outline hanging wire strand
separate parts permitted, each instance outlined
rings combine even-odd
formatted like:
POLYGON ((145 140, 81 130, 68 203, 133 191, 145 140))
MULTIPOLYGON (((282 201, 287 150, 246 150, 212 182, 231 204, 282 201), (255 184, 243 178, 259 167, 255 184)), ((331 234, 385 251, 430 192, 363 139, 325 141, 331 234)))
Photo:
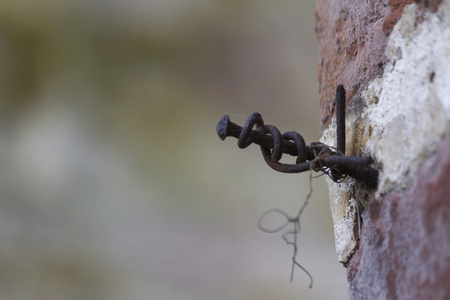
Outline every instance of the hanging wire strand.
MULTIPOLYGON (((293 251, 291 272, 290 279, 291 283, 293 281, 294 271, 296 266, 303 270, 310 280, 309 288, 312 288, 313 284, 313 277, 297 260, 298 247, 297 240, 297 236, 300 231, 300 218, 304 210, 308 204, 313 192, 312 184, 312 180, 318 176, 314 177, 312 172, 313 170, 313 166, 319 164, 322 157, 323 153, 319 152, 316 158, 312 162, 310 166, 309 185, 310 189, 308 194, 306 198, 295 217, 291 217, 288 213, 281 209, 277 208, 272 208, 267 210, 261 214, 257 221, 257 227, 261 230, 268 233, 275 233, 283 231, 289 224, 293 224, 293 229, 283 232, 282 235, 283 240, 289 245, 293 245, 293 251), (271 213, 279 214, 287 220, 282 224, 274 228, 270 228, 262 225, 263 220, 271 213), (293 241, 288 240, 288 235, 293 235, 293 241)), ((323 173, 319 176, 326 174, 331 171, 320 169, 323 173)))

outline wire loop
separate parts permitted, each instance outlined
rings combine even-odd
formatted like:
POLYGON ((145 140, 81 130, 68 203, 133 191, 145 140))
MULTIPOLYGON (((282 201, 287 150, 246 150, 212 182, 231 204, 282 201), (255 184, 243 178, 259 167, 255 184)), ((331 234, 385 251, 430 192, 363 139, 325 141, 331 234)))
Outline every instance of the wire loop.
POLYGON ((296 222, 298 218, 292 218, 284 211, 280 209, 276 208, 266 210, 258 219, 257 222, 257 227, 261 230, 268 233, 274 233, 279 232, 285 228, 290 223, 296 222), (282 216, 286 218, 286 221, 281 225, 277 227, 273 228, 269 228, 262 225, 262 222, 265 217, 271 213, 277 213, 282 215, 282 216))
POLYGON ((247 147, 252 143, 249 139, 250 133, 253 128, 255 124, 257 129, 259 127, 264 125, 264 122, 260 113, 254 112, 256 113, 252 113, 246 121, 239 136, 238 143, 238 147, 242 149, 247 147))

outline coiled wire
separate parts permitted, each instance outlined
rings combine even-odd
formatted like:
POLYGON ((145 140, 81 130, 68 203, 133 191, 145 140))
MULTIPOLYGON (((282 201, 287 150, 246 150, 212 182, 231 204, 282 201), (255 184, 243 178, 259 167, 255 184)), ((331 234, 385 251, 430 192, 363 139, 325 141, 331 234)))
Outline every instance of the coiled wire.
POLYGON ((245 123, 240 133, 238 140, 238 147, 242 149, 248 147, 251 143, 249 136, 254 126, 260 133, 270 134, 273 140, 273 150, 272 150, 261 145, 261 151, 265 161, 271 168, 277 171, 287 173, 297 173, 312 170, 318 172, 320 171, 326 174, 336 182, 341 182, 346 176, 345 172, 340 171, 337 164, 330 167, 326 162, 325 158, 333 156, 339 156, 344 157, 338 152, 336 148, 331 147, 319 142, 312 143, 307 146, 302 136, 298 133, 294 131, 289 131, 282 134, 274 125, 265 125, 262 116, 256 112, 251 114, 245 123), (293 141, 297 150, 297 158, 295 164, 285 164, 279 162, 283 153, 283 141, 293 141))

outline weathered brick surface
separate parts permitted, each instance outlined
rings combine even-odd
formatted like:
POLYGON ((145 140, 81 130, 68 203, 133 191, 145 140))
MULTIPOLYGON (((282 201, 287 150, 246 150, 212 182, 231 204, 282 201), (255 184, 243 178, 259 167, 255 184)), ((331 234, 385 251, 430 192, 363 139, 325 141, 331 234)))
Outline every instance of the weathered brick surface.
POLYGON ((360 247, 353 257, 348 268, 349 295, 353 299, 450 299, 450 134, 448 134, 438 150, 421 165, 416 181, 411 189, 405 192, 388 194, 381 198, 373 201, 363 214, 364 223, 362 229, 360 247))
MULTIPOLYGON (((360 243, 348 266, 349 296, 353 299, 450 299, 450 133, 448 133, 437 150, 422 163, 411 187, 406 190, 391 192, 373 200, 363 213, 360 243)), ((402 15, 404 7, 415 1, 411 0, 369 1, 347 0, 334 1, 328 0, 317 0, 315 17, 319 48, 319 59, 318 70, 320 101, 323 129, 330 123, 334 109, 334 95, 337 84, 344 84, 347 90, 347 104, 352 101, 358 101, 358 95, 377 77, 382 75, 386 60, 384 55, 389 36, 402 15)), ((421 23, 426 12, 436 12, 442 0, 416 1, 419 7, 415 25, 421 23)))
MULTIPOLYGON (((329 124, 333 111, 334 95, 337 84, 344 84, 347 91, 347 102, 351 101, 353 97, 365 88, 371 80, 382 74, 385 61, 384 53, 389 35, 400 17, 405 6, 415 1, 411 0, 391 0, 387 1, 375 0, 370 1, 348 0, 333 1, 327 0, 317 0, 315 15, 319 53, 318 74, 322 129, 329 124)), ((418 1, 424 11, 436 11, 442 0, 423 1, 418 1)), ((419 17, 417 23, 422 22, 419 17)))

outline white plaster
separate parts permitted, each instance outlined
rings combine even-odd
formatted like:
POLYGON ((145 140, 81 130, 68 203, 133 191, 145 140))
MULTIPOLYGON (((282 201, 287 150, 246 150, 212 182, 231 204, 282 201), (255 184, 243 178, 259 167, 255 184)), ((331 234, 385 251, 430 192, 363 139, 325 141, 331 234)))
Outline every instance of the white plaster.
MULTIPOLYGON (((374 196, 379 197, 383 194, 396 190, 406 189, 411 185, 419 166, 429 154, 435 150, 449 128, 450 120, 450 0, 444 0, 436 13, 427 13, 422 23, 416 24, 417 4, 412 4, 405 7, 401 18, 392 31, 385 53, 388 59, 383 76, 374 80, 361 95, 362 106, 346 117, 347 153, 352 146, 347 143, 355 140, 355 135, 359 135, 356 140, 360 141, 358 154, 372 157, 380 169, 379 186, 374 196)), ((355 247, 355 221, 351 219, 352 227, 348 223, 351 218, 348 199, 354 196, 354 180, 346 181, 340 184, 327 180, 331 205, 335 227, 336 247, 339 261, 347 262, 355 247)), ((323 134, 322 141, 330 145, 335 145, 335 119, 323 134)))

